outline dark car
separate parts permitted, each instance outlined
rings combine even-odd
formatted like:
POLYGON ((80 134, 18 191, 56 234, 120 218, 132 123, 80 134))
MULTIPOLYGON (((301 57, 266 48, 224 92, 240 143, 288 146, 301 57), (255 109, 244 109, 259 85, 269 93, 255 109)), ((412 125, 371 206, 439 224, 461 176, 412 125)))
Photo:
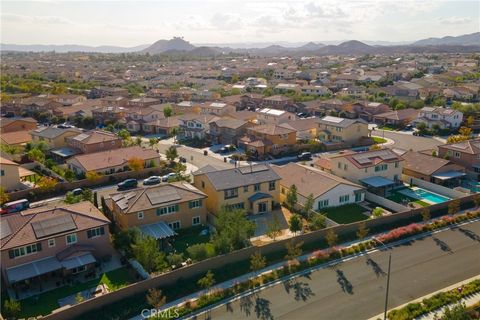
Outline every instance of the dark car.
POLYGON ((220 149, 219 152, 223 154, 223 153, 227 153, 233 151, 237 150, 235 149, 237 148, 233 145, 226 145, 220 149))
POLYGON ((311 160, 312 158, 312 154, 309 152, 304 152, 298 155, 297 156, 298 160, 311 160))
POLYGON ((143 185, 153 185, 161 183, 161 177, 159 176, 150 176, 143 181, 143 185))
POLYGON ((138 183, 136 179, 126 179, 117 185, 119 191, 120 190, 125 190, 131 188, 137 187, 138 183))

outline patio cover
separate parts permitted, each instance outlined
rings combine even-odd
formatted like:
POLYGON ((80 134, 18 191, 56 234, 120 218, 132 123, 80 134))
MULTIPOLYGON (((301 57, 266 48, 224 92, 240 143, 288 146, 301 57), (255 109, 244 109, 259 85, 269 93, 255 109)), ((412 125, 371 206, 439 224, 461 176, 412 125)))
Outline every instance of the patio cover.
POLYGON ((253 203, 254 202, 261 199, 271 198, 273 197, 269 194, 258 192, 248 198, 249 201, 253 203))
POLYGON ((176 234, 165 222, 161 221, 156 223, 145 225, 139 226, 140 231, 144 234, 151 236, 156 239, 162 239, 170 237, 176 235, 176 234))
POLYGON ((71 157, 72 156, 78 154, 78 151, 72 148, 66 147, 61 147, 63 148, 54 149, 50 151, 52 153, 63 158, 71 157))
POLYGON ((395 184, 396 183, 392 180, 379 176, 373 176, 375 177, 364 178, 366 179, 361 179, 360 181, 365 184, 375 188, 384 187, 395 184))
POLYGON ((455 171, 451 170, 453 171, 448 171, 435 174, 432 175, 432 177, 442 180, 447 180, 460 177, 467 175, 466 174, 462 172, 455 171))
POLYGON ((93 263, 97 262, 96 261, 92 254, 88 253, 84 253, 84 254, 67 259, 61 261, 61 264, 65 269, 69 270, 75 268, 93 263))
POLYGON ((28 279, 44 274, 57 270, 62 269, 62 265, 61 264, 56 257, 49 257, 49 258, 38 260, 6 269, 6 272, 9 283, 12 284, 16 282, 28 279))

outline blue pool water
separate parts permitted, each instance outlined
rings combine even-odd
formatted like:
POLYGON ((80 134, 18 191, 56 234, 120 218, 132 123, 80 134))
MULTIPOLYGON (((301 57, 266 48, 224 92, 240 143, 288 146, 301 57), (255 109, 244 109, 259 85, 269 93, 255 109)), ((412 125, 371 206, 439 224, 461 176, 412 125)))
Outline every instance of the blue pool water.
POLYGON ((437 194, 434 194, 427 191, 423 189, 418 189, 414 190, 414 192, 417 196, 423 199, 425 199, 435 203, 441 203, 445 202, 449 200, 449 198, 444 197, 437 194))

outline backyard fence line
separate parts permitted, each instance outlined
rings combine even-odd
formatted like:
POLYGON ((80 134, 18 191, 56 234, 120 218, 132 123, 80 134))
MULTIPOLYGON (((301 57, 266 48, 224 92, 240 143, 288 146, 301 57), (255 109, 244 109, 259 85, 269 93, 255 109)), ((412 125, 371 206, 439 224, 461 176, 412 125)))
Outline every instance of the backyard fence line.
MULTIPOLYGON (((333 230, 339 236, 356 232, 361 224, 365 223, 365 227, 370 229, 392 224, 405 220, 415 218, 420 218, 423 208, 419 208, 396 213, 370 220, 335 226, 299 235, 289 239, 280 240, 257 247, 249 247, 226 254, 213 257, 169 272, 153 276, 149 279, 132 284, 120 289, 92 299, 84 301, 69 308, 58 311, 43 317, 43 319, 52 320, 72 319, 90 311, 101 308, 134 295, 145 293, 148 289, 177 284, 180 281, 204 274, 209 270, 219 269, 228 264, 235 263, 249 259, 252 254, 259 252, 264 255, 284 250, 287 243, 291 241, 299 242, 301 241, 305 244, 311 244, 324 239, 326 234, 329 230, 333 230)), ((450 203, 456 200, 452 200, 429 206, 432 216, 436 216, 448 213, 447 209, 450 203)), ((469 195, 458 199, 461 206, 471 208, 475 195, 469 195)))

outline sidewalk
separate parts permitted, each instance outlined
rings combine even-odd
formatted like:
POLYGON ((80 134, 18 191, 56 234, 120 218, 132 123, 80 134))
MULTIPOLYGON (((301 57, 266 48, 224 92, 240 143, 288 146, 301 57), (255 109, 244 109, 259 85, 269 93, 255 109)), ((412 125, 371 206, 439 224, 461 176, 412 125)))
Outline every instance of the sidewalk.
MULTIPOLYGON (((448 287, 438 290, 427 295, 423 296, 404 304, 388 310, 387 314, 391 311, 396 309, 400 309, 408 305, 408 304, 420 302, 424 299, 429 298, 434 295, 441 292, 445 292, 462 286, 476 279, 480 279, 480 275, 467 279, 457 283, 456 283, 448 287)), ((452 307, 452 304, 448 304, 436 310, 417 318, 423 320, 434 320, 435 314, 442 315, 444 308, 448 306, 452 307)), ((480 301, 480 292, 466 299, 463 299, 460 301, 465 303, 467 307, 472 305, 479 301, 480 301)), ((378 315, 367 320, 372 320, 383 319, 383 313, 378 315)))

